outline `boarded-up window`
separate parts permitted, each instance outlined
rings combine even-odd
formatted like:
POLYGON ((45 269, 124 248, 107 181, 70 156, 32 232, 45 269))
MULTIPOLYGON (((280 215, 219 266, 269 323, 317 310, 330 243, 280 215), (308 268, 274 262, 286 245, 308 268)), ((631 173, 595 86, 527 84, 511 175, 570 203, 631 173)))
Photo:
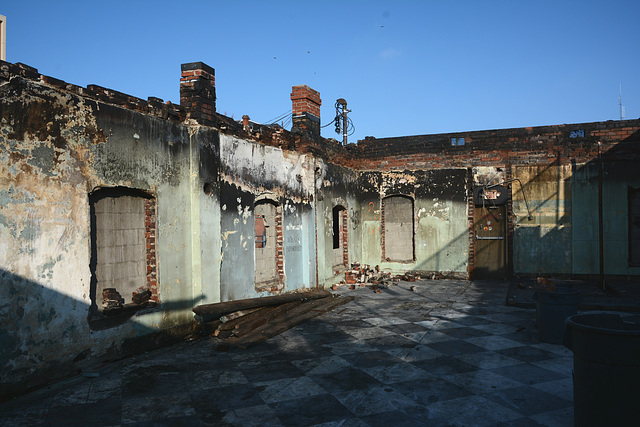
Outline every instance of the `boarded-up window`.
POLYGON ((147 306, 149 302, 157 301, 157 290, 155 256, 155 201, 140 191, 118 188, 100 190, 90 196, 92 251, 91 265, 92 275, 92 304, 95 314, 109 314, 118 313, 129 305, 131 308, 147 306))
POLYGON ((640 266, 640 188, 630 188, 629 191, 629 266, 640 266))
POLYGON ((384 258, 390 261, 409 262, 414 261, 414 224, 413 201, 411 198, 403 196, 391 196, 383 199, 383 219, 384 225, 383 232, 384 258))

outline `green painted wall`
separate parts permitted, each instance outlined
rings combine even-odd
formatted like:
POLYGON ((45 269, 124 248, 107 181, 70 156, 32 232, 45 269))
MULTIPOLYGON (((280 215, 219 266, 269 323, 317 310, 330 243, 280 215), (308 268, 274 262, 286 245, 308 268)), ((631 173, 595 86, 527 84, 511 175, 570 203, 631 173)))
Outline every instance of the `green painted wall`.
POLYGON ((513 166, 512 177, 521 180, 533 221, 528 220, 528 211, 520 184, 516 181, 511 184, 513 205, 513 212, 516 217, 513 242, 514 273, 543 273, 570 274, 572 267, 572 176, 571 165, 552 164, 541 166, 513 166))
POLYGON ((360 186, 363 193, 360 199, 360 215, 362 226, 362 261, 373 266, 379 265, 381 269, 395 273, 401 273, 412 270, 449 273, 466 274, 468 262, 468 236, 466 194, 467 178, 465 169, 391 172, 365 172, 360 175, 360 186), (410 263, 390 262, 382 259, 382 246, 381 201, 385 196, 402 195, 411 197, 414 202, 414 241, 415 261, 410 263))

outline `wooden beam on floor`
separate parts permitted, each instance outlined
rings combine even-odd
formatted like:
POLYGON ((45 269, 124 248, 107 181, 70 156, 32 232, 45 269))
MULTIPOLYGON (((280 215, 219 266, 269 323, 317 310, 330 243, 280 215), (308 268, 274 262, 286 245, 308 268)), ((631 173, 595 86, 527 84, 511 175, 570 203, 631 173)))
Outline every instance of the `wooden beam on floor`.
POLYGON ((331 292, 324 290, 309 290, 311 291, 297 292, 273 296, 247 299, 200 305, 193 308, 193 312, 196 314, 196 318, 199 322, 204 323, 218 319, 222 316, 238 311, 251 309, 256 307, 275 306, 294 301, 307 301, 325 298, 332 296, 331 292))

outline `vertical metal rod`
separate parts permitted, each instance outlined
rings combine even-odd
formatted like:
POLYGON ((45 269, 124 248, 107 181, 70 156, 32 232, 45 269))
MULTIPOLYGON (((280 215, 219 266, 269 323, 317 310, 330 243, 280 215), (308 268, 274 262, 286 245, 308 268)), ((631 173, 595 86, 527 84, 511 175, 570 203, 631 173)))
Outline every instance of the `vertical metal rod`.
POLYGON ((598 216, 599 238, 599 286, 603 291, 605 290, 604 267, 604 242, 603 219, 603 171, 602 148, 602 144, 599 140, 598 145, 598 216))

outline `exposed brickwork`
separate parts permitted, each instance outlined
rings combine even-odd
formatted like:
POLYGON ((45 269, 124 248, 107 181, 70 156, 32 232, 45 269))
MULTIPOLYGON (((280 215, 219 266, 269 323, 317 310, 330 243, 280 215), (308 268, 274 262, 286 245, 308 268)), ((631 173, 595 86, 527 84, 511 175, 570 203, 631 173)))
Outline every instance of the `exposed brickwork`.
POLYGON ((321 100, 319 92, 306 85, 292 86, 291 98, 293 105, 293 115, 295 116, 300 115, 306 112, 320 118, 320 112, 321 100))
POLYGON ((150 298, 154 301, 159 302, 158 292, 157 273, 156 242, 157 233, 156 208, 156 202, 154 198, 145 199, 145 235, 147 255, 147 284, 152 294, 150 298))
POLYGON ((293 86, 291 95, 293 106, 294 124, 291 134, 286 130, 262 126, 253 132, 244 131, 242 124, 215 112, 215 72, 212 68, 200 62, 184 64, 181 83, 181 106, 152 96, 145 100, 95 85, 84 88, 38 73, 37 69, 24 64, 0 61, 0 83, 17 76, 85 97, 170 120, 182 121, 189 116, 208 126, 223 123, 221 130, 253 139, 265 144, 312 154, 323 159, 358 170, 407 170, 474 167, 482 165, 503 167, 508 164, 547 164, 554 161, 585 163, 598 156, 598 141, 602 142, 606 160, 627 159, 640 159, 638 144, 627 144, 623 147, 618 146, 619 141, 640 143, 640 119, 576 124, 426 135, 378 139, 369 137, 354 144, 345 146, 334 140, 321 139, 319 124, 321 100, 318 92, 305 85, 293 86), (465 138, 465 146, 451 146, 451 137, 465 138), (191 100, 191 95, 201 98, 201 102, 191 100))
POLYGON ((275 290, 271 291, 278 291, 283 289, 285 276, 284 265, 284 245, 283 222, 283 217, 282 208, 280 204, 276 210, 275 220, 276 224, 276 244, 277 272, 279 283, 275 290))
POLYGON ((467 211, 468 231, 469 229, 468 238, 468 258, 467 273, 469 279, 473 279, 475 267, 475 239, 474 216, 474 211, 473 190, 472 186, 473 180, 471 168, 467 168, 467 184, 466 189, 467 211))
POLYGON ((188 118, 194 119, 200 124, 207 126, 212 126, 216 124, 216 104, 215 81, 215 72, 213 68, 201 62, 196 62, 192 63, 182 64, 181 69, 182 71, 180 83, 180 105, 186 108, 188 118))
POLYGON ((319 92, 316 91, 305 85, 293 86, 291 95, 292 105, 292 133, 297 133, 313 139, 320 137, 320 111, 321 101, 319 92))
POLYGON ((582 164, 598 156, 598 141, 602 142, 604 151, 609 160, 628 160, 631 156, 640 160, 640 153, 633 143, 640 142, 640 120, 627 120, 567 125, 471 132, 452 134, 425 135, 383 139, 367 138, 351 148, 351 156, 343 156, 345 165, 358 169, 367 170, 395 170, 418 169, 461 168, 477 166, 496 166, 503 167, 508 164, 546 164, 558 161, 564 162, 575 161, 582 164), (451 146, 451 137, 465 137, 465 146, 451 146), (626 142, 625 146, 617 146, 621 142, 626 142))
POLYGON ((386 250, 385 251, 386 246, 385 229, 385 198, 383 198, 380 203, 380 222, 381 244, 381 261, 387 261, 386 250))
POLYGON ((340 212, 341 218, 340 242, 342 246, 343 252, 343 264, 348 267, 349 263, 348 240, 348 213, 346 209, 342 209, 340 212))
POLYGON ((12 64, 4 61, 0 61, 0 81, 7 81, 13 76, 19 76, 30 80, 39 83, 80 96, 129 109, 162 118, 167 120, 182 121, 185 119, 185 109, 170 102, 164 103, 162 99, 154 97, 149 97, 147 101, 136 97, 96 85, 89 85, 85 88, 72 84, 67 83, 61 80, 52 77, 39 74, 37 69, 20 63, 12 64))

